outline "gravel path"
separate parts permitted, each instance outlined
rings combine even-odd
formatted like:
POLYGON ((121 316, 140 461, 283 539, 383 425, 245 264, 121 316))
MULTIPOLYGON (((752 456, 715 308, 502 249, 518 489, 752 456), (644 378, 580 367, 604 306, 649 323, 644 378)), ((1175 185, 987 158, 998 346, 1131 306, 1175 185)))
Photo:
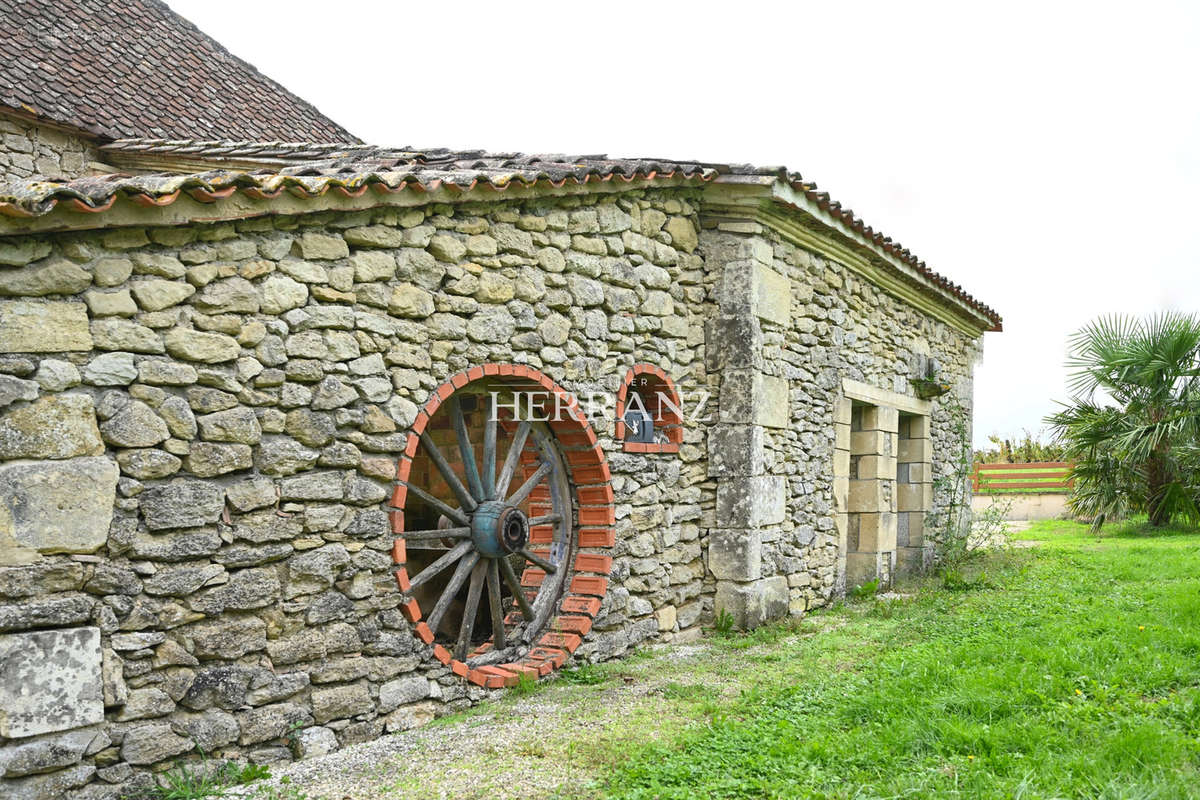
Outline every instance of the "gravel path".
MULTIPOLYGON (((684 723, 663 693, 663 686, 684 684, 691 669, 700 660, 719 659, 718 670, 735 669, 753 650, 730 654, 704 643, 651 647, 652 656, 618 667, 625 680, 584 687, 557 680, 527 696, 510 697, 416 730, 389 735, 308 760, 272 766, 272 779, 226 796, 233 797, 270 797, 269 787, 296 787, 310 800, 363 800, 367 798, 461 798, 486 796, 491 800, 598 796, 589 786, 598 776, 602 747, 588 746, 628 736, 632 721, 640 740, 654 739, 684 723)), ((737 687, 731 674, 728 690, 736 695, 737 687)))

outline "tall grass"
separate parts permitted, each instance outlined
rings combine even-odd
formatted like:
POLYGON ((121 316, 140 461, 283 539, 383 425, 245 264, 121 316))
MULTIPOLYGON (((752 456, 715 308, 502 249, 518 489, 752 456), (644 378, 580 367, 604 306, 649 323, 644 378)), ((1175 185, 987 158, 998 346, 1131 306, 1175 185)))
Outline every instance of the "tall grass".
MULTIPOLYGON (((930 592, 889 612, 885 621, 870 615, 855 625, 892 626, 882 646, 873 651, 849 650, 840 668, 813 672, 796 683, 749 692, 709 724, 694 726, 674 741, 629 748, 628 759, 606 779, 605 794, 619 798, 817 797, 822 798, 915 797, 1020 798, 1200 798, 1200 535, 1183 530, 1170 537, 1145 538, 1132 531, 1098 540, 1076 523, 1058 523, 1034 528, 1034 536, 1055 534, 1033 554, 1011 554, 986 566, 991 577, 977 592, 930 592)), ((833 646, 815 637, 810 647, 833 646)))

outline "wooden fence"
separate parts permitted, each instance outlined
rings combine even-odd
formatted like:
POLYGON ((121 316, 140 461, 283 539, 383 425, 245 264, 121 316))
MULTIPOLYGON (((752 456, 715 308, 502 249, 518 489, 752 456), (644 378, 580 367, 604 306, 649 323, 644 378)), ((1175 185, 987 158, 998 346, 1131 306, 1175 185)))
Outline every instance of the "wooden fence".
POLYGON ((1016 463, 978 464, 972 476, 973 490, 977 493, 1038 490, 1062 492, 1069 490, 1074 482, 1066 477, 1072 464, 1065 462, 1016 463))

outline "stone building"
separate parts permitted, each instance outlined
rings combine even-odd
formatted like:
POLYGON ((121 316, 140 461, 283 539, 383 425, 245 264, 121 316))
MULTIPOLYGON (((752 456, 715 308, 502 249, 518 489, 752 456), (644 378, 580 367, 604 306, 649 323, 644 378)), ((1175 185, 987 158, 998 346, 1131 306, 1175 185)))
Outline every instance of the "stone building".
MULTIPOLYGON (((745 628, 821 606, 859 582, 891 579, 936 557, 935 515, 969 428, 972 367, 1000 317, 795 174, 782 169, 590 156, 541 156, 366 146, 250 68, 231 90, 274 93, 256 121, 201 106, 207 90, 158 117, 156 99, 180 94, 160 87, 118 113, 89 81, 84 99, 64 88, 57 101, 9 62, 1 111, 9 182, 0 189, 0 789, 6 797, 110 798, 144 785, 174 761, 204 753, 263 762, 310 755, 414 726, 573 659, 613 659, 644 640, 687 641, 721 613, 745 628), (308 142, 281 144, 288 130, 305 130, 308 142), (939 399, 918 397, 926 386, 950 387, 939 399)), ((85 3, 77 36, 31 38, 38 74, 66 75, 78 42, 102 41, 87 24, 114 33, 113 10, 200 53, 225 52, 158 3, 85 3)), ((0 3, 0 11, 39 34, 59 23, 51 3, 0 3)), ((153 73, 180 86, 220 80, 183 58, 153 73)), ((143 85, 136 69, 104 90, 119 98, 143 85)))

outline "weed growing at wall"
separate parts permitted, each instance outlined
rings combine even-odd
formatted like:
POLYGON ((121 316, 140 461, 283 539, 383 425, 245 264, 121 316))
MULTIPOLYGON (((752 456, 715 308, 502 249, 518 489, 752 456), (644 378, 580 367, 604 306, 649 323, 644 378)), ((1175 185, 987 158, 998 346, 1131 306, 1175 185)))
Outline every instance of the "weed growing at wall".
POLYGON ((946 500, 940 507, 926 517, 927 536, 936 543, 935 568, 950 584, 959 581, 961 564, 983 549, 1006 546, 1008 528, 1005 520, 1011 508, 1011 500, 998 500, 984 511, 973 513, 971 506, 971 474, 974 466, 969 423, 969 412, 955 394, 949 394, 941 401, 949 419, 953 448, 947 459, 948 470, 934 479, 934 494, 946 500))

